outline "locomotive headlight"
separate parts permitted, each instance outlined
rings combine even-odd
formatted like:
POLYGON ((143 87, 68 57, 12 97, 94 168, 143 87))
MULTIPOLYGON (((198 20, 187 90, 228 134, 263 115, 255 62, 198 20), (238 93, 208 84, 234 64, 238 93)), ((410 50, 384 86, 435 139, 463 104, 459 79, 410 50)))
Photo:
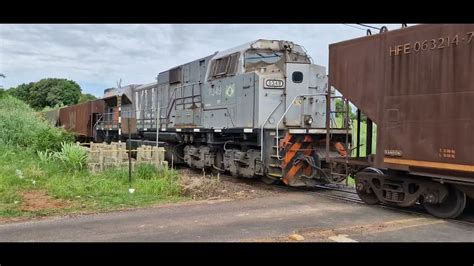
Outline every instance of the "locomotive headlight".
POLYGON ((304 121, 305 125, 311 125, 313 123, 313 119, 311 115, 305 115, 305 117, 304 121))

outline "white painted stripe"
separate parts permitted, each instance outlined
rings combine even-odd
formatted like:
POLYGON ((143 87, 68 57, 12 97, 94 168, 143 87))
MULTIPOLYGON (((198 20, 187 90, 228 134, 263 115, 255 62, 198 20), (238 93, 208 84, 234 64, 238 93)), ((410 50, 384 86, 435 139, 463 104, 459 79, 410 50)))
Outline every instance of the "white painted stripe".
POLYGON ((120 107, 119 105, 118 110, 121 111, 121 106, 120 107))
POLYGON ((327 239, 337 242, 359 242, 350 238, 346 235, 335 235, 337 236, 332 236, 327 239))
POLYGON ((326 132, 326 130, 324 129, 310 129, 309 128, 308 133, 313 134, 325 134, 326 132))
POLYGON ((200 132, 200 129, 194 128, 196 129, 193 129, 194 132, 200 132))
POLYGON ((214 132, 222 132, 222 130, 220 129, 214 129, 214 132))
POLYGON ((118 123, 121 123, 121 116, 119 116, 118 119, 118 123))
POLYGON ((252 133, 253 131, 253 129, 244 128, 244 133, 252 133))
POLYGON ((177 132, 181 132, 181 128, 177 128, 176 131, 177 132))
POLYGON ((306 129, 290 129, 289 132, 291 134, 304 134, 306 133, 306 129))
POLYGON ((160 131, 166 131, 166 128, 164 127, 160 129, 162 130, 160 131))
POLYGON ((121 129, 119 127, 118 132, 118 134, 121 135, 121 129))
POLYGON ((142 129, 145 131, 147 131, 147 128, 142 129))

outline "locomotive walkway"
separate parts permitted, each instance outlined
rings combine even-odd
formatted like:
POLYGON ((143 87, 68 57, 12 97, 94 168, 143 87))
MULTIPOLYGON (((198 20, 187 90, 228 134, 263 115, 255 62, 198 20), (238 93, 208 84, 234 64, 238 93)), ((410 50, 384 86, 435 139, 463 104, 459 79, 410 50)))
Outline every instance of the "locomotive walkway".
POLYGON ((426 216, 401 212, 325 198, 310 192, 296 192, 244 200, 194 202, 182 203, 144 209, 72 217, 62 217, 43 220, 0 225, 0 241, 146 241, 199 241, 293 241, 288 237, 294 233, 303 236, 304 241, 343 242, 382 241, 463 241, 474 242, 474 226, 467 224, 433 218, 426 216))

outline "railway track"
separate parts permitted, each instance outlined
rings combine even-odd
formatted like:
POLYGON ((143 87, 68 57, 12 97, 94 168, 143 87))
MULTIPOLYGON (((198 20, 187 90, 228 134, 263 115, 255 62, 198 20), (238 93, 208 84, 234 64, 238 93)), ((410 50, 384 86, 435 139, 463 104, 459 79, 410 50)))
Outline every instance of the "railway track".
MULTIPOLYGON (((342 188, 342 186, 316 186, 318 187, 307 190, 316 193, 320 196, 333 199, 341 200, 354 203, 367 205, 359 198, 355 189, 346 188, 342 188)), ((387 205, 384 204, 372 205, 376 207, 412 214, 420 215, 428 217, 434 218, 432 215, 428 214, 424 208, 419 204, 411 207, 405 208, 387 205)), ((465 224, 474 225, 474 212, 467 207, 463 214, 459 217, 455 219, 446 219, 453 222, 465 224)))
MULTIPOLYGON (((354 189, 341 184, 318 185, 314 188, 302 187, 291 187, 279 184, 272 186, 276 186, 280 189, 298 192, 310 192, 326 198, 334 199, 357 204, 367 205, 359 197, 354 189)), ((418 204, 412 207, 405 208, 381 204, 371 206, 410 214, 420 215, 429 218, 436 218, 426 212, 427 211, 422 206, 418 204)), ((455 219, 446 219, 450 221, 463 224, 474 225, 474 206, 467 206, 463 214, 459 217, 455 219)), ((242 182, 253 185, 260 184, 258 185, 269 186, 262 182, 258 182, 254 179, 236 178, 226 174, 220 174, 220 176, 230 180, 235 180, 238 182, 242 182)), ((202 170, 193 169, 186 167, 183 169, 188 169, 196 173, 202 174, 202 170)), ((473 201, 470 205, 474 205, 473 201)))

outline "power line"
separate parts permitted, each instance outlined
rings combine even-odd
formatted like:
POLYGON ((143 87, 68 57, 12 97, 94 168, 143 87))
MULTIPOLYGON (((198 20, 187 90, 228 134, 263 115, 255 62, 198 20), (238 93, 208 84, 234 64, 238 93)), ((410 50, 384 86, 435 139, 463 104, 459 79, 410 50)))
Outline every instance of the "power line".
POLYGON ((365 29, 355 26, 348 24, 342 24, 353 28, 355 28, 363 31, 367 31, 365 29))
POLYGON ((379 28, 372 26, 364 24, 358 23, 357 24, 359 25, 370 28, 379 30, 382 28, 379 28))

